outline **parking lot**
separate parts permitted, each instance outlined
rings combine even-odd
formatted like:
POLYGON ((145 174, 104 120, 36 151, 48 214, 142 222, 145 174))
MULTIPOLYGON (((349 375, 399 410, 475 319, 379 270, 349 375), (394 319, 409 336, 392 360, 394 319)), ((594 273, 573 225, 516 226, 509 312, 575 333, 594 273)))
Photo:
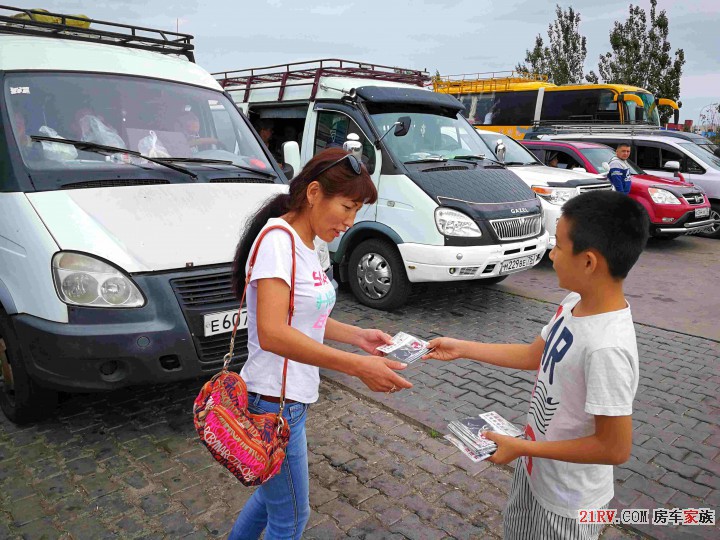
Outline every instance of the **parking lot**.
MULTIPOLYGON (((63 402, 56 416, 35 426, 21 429, 0 419, 0 538, 223 538, 251 490, 240 487, 198 443, 192 426, 191 405, 202 381, 191 381, 182 384, 127 389, 109 394, 71 396, 63 402)), ((486 464, 474 465, 439 438, 448 420, 491 409, 522 423, 535 374, 487 368, 467 360, 450 363, 428 362, 412 366, 407 373, 414 390, 391 395, 369 393, 354 380, 327 372, 320 403, 310 411, 309 432, 313 514, 305 538, 500 538, 500 513, 509 484, 510 469, 486 464)), ((663 290, 679 288, 710 308, 718 305, 718 294, 707 277, 716 270, 720 243, 686 237, 671 244, 652 243, 628 282, 641 352, 641 381, 636 401, 634 448, 631 461, 616 469, 616 496, 611 508, 720 508, 720 455, 718 341, 692 334, 694 311, 686 308, 687 296, 673 304, 663 301, 663 290), (671 322, 663 326, 642 319, 662 307, 671 322), (653 265, 660 260, 666 269, 639 280, 640 271, 653 265), (676 266, 683 280, 667 281, 676 266), (682 333, 671 329, 684 324, 682 333)), ((357 304, 348 292, 341 291, 334 316, 341 321, 381 328, 390 333, 403 330, 428 338, 444 334, 494 342, 530 341, 555 311, 551 267, 544 262, 542 267, 511 277, 501 285, 487 288, 478 283, 418 288, 408 305, 393 313, 378 312, 357 304)), ((716 538, 717 529, 639 526, 632 529, 608 529, 603 537, 716 538)))

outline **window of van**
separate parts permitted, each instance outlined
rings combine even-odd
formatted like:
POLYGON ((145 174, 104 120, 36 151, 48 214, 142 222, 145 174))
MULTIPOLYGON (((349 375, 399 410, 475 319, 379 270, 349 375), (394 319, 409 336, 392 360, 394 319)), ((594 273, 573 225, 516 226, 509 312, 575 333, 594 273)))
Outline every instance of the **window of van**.
POLYGON ((617 105, 613 110, 611 106, 613 94, 610 90, 594 90, 571 90, 549 91, 544 93, 541 115, 543 120, 558 121, 574 120, 578 121, 598 119, 620 121, 617 105))
MULTIPOLYGON (((8 73, 5 78, 4 97, 10 115, 12 130, 24 162, 28 169, 49 172, 91 169, 121 172, 125 175, 164 167, 120 152, 112 155, 87 148, 80 150, 71 145, 59 142, 33 141, 30 136, 41 136, 82 141, 136 151, 148 157, 169 158, 193 158, 227 160, 237 165, 270 170, 270 166, 259 144, 245 124, 233 104, 220 92, 188 85, 136 77, 101 74, 57 73, 33 73, 8 73)), ((40 190, 55 189, 63 186, 54 179, 35 187, 40 190)), ((174 175, 179 183, 190 181, 187 175, 174 175)))
POLYGON ((359 142, 363 145, 362 160, 371 175, 375 167, 375 150, 373 145, 354 121, 343 113, 331 111, 322 111, 318 113, 314 153, 316 154, 326 148, 338 147, 342 147, 347 138, 348 134, 355 133, 359 138, 359 142))

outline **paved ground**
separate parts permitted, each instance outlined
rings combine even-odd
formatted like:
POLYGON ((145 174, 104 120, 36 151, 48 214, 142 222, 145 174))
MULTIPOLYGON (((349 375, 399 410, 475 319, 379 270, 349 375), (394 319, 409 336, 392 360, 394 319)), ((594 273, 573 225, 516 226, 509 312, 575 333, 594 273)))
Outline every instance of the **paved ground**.
MULTIPOLYGON (((193 383, 132 390, 97 396, 76 396, 62 405, 56 419, 22 430, 0 418, 0 538, 40 539, 163 538, 224 538, 253 489, 243 487, 222 468, 197 441, 189 410, 201 383, 193 383)), ((501 513, 510 481, 510 469, 472 463, 443 440, 341 388, 323 382, 320 402, 310 410, 308 430, 312 514, 304 539, 332 540, 349 537, 357 539, 496 539, 501 537, 501 513)), ((635 537, 617 529, 607 529, 602 537, 606 540, 635 537)))
MULTIPOLYGON (((626 281, 626 290, 636 322, 720 341, 720 325, 717 320, 720 309, 720 290, 717 286, 720 281, 720 241, 692 236, 685 236, 671 241, 652 239, 626 281)), ((531 271, 514 274, 497 286, 498 289, 532 298, 559 303, 566 293, 557 287, 557 282, 551 262, 546 258, 531 271)))
MULTIPOLYGON (((616 470, 616 498, 611 508, 720 508, 720 401, 717 396, 720 385, 720 343, 641 325, 636 325, 641 359, 641 378, 634 411, 634 445, 631 460, 616 470)), ((554 312, 557 306, 472 284, 461 287, 434 286, 419 294, 402 310, 391 314, 377 312, 355 303, 347 293, 342 293, 333 316, 341 321, 366 327, 379 327, 392 334, 401 329, 429 339, 442 334, 474 340, 493 342, 531 342, 554 312)), ((433 361, 414 364, 407 373, 414 386, 413 390, 378 398, 383 405, 438 431, 446 432, 445 426, 449 420, 491 409, 523 425, 536 373, 485 367, 476 362, 464 360, 450 363, 433 361)), ((718 538, 718 529, 698 528, 677 530, 667 527, 638 526, 638 530, 655 538, 682 538, 681 534, 696 534, 695 538, 718 538)), ((333 379, 370 398, 377 399, 350 377, 328 373, 333 379)))

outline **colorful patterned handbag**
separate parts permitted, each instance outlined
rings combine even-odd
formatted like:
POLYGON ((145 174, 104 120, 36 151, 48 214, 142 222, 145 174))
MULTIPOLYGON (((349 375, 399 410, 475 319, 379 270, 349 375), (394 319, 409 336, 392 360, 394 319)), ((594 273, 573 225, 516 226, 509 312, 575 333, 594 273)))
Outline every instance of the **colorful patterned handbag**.
POLYGON ((296 263, 294 235, 286 228, 276 224, 264 230, 258 240, 251 256, 240 306, 240 312, 233 329, 229 353, 225 355, 223 369, 203 386, 194 403, 194 424, 202 442, 216 460, 224 466, 246 486, 257 486, 268 480, 280 470, 290 435, 290 428, 282 416, 285 403, 285 393, 288 358, 284 360, 279 413, 253 414, 248 411, 248 396, 246 384, 239 374, 228 369, 233 353, 235 338, 242 308, 260 243, 266 234, 273 229, 282 229, 290 235, 292 248, 292 267, 288 324, 291 325, 294 308, 295 274, 296 263))

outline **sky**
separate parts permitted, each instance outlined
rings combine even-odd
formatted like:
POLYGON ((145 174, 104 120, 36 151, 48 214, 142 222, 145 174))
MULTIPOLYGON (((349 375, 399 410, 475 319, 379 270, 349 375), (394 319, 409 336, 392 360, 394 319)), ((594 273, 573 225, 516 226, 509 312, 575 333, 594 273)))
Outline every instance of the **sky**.
MULTIPOLYGON (((572 6, 581 16, 580 31, 587 39, 586 71, 597 71, 598 56, 610 50, 609 35, 615 21, 624 21, 628 15, 629 2, 613 0, 577 0, 572 3, 562 0, 319 0, 162 0, 155 4, 146 0, 7 0, 10 5, 39 8, 71 14, 84 14, 92 18, 184 32, 195 36, 196 62, 210 72, 223 71, 326 58, 336 58, 439 72, 444 75, 510 70, 525 57, 525 52, 534 45, 535 36, 540 33, 547 43, 547 26, 554 20, 556 3, 565 8, 572 6)), ((700 112, 707 105, 720 101, 720 3, 715 0, 659 0, 658 9, 667 11, 670 27, 669 40, 673 49, 684 48, 686 61, 681 82, 681 120, 690 119, 697 123, 700 112)), ((633 3, 644 8, 649 16, 650 0, 637 0, 633 3)))

